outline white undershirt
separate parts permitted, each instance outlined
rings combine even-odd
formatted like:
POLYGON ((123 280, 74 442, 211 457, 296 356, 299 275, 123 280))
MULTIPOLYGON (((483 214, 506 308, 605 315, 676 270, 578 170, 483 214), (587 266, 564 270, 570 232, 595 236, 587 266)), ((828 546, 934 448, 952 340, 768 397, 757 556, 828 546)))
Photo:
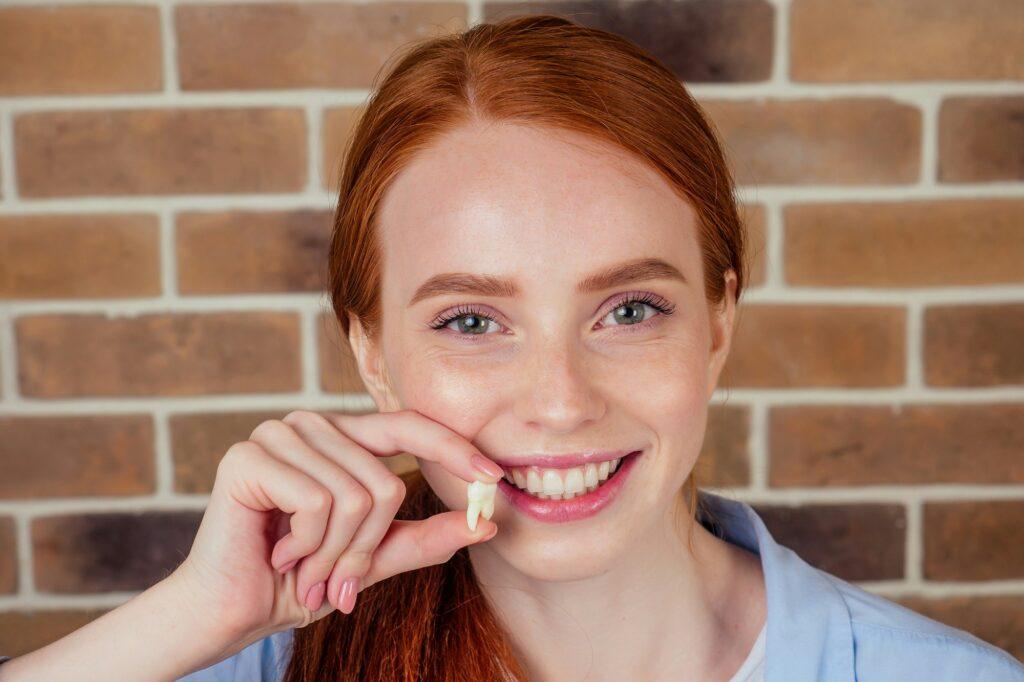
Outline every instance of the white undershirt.
POLYGON ((757 639, 750 651, 746 659, 736 673, 731 677, 729 682, 763 682, 764 678, 765 643, 766 637, 766 623, 762 628, 757 639))

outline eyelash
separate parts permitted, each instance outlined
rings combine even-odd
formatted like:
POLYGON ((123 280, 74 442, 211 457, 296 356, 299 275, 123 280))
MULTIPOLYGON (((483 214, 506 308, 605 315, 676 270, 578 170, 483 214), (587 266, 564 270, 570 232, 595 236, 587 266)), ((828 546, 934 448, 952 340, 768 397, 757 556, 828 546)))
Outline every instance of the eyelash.
MULTIPOLYGON (((609 313, 621 307, 634 303, 644 303, 652 307, 662 315, 670 315, 675 311, 675 306, 659 296, 648 293, 641 294, 629 294, 610 309, 609 313)), ((475 316, 493 322, 497 321, 470 305, 460 305, 449 314, 439 317, 428 325, 434 330, 443 331, 445 327, 453 321, 465 316, 475 316)), ((657 315, 636 324, 614 326, 646 328, 657 315)), ((459 336, 475 336, 472 334, 463 334, 455 332, 459 336)))

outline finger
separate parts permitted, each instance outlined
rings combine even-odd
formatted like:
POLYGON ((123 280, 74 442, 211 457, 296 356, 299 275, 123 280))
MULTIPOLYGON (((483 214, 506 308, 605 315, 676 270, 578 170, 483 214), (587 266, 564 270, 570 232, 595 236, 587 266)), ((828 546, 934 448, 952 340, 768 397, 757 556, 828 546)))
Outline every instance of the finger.
POLYGON ((290 514, 290 533, 279 540, 275 547, 277 563, 274 563, 275 553, 271 553, 271 564, 276 566, 288 561, 288 557, 311 551, 321 543, 326 529, 332 494, 314 478, 272 456, 261 444, 251 441, 244 441, 231 446, 219 463, 216 484, 228 485, 227 495, 245 507, 257 511, 280 510, 290 514))
POLYGON ((342 466, 328 458, 314 448, 287 423, 279 420, 266 420, 256 427, 251 437, 261 443, 274 456, 313 477, 330 492, 331 502, 322 541, 301 554, 279 555, 280 563, 274 562, 275 567, 287 564, 291 560, 302 559, 297 568, 296 599, 303 604, 311 587, 327 579, 338 557, 347 546, 372 507, 372 499, 364 487, 342 466))
POLYGON ((498 527, 492 522, 482 518, 475 532, 468 529, 465 520, 465 513, 460 511, 450 511, 435 515, 423 520, 395 520, 383 540, 374 553, 370 567, 360 584, 360 589, 399 573, 446 562, 462 547, 481 542, 498 527))
POLYGON ((372 504, 369 512, 339 556, 330 554, 328 542, 306 561, 316 560, 321 551, 325 552, 324 560, 332 562, 333 568, 328 568, 327 600, 336 606, 341 584, 346 578, 363 576, 368 570, 372 555, 390 526, 405 497, 406 489, 404 482, 378 458, 350 440, 321 414, 307 411, 294 411, 283 419, 312 447, 342 467, 368 491, 372 499, 372 504))
POLYGON ((477 480, 493 483, 504 476, 504 471, 498 464, 487 458, 465 438, 448 427, 414 410, 408 409, 394 412, 375 412, 362 414, 324 413, 325 417, 342 432, 370 452, 378 456, 391 456, 407 452, 421 458, 436 462, 455 475, 470 483, 477 480))

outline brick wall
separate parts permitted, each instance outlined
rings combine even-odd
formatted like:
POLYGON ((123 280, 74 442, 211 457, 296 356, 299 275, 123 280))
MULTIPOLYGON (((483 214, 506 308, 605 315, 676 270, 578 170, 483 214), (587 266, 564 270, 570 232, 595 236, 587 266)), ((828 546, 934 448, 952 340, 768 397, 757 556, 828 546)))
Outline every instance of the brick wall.
POLYGON ((654 52, 688 84, 724 135, 757 251, 754 282, 740 316, 736 342, 712 410, 702 468, 703 482, 756 505, 781 540, 829 571, 986 638, 1024 658, 1024 54, 1024 5, 1017 0, 782 0, 529 4, 479 2, 228 4, 155 0, 128 4, 8 2, 0 9, 0 572, 0 653, 18 654, 63 636, 158 580, 184 559, 201 516, 220 456, 261 421, 297 408, 364 411, 373 406, 336 334, 322 290, 338 152, 380 65, 399 45, 511 12, 551 10, 624 34, 654 52))

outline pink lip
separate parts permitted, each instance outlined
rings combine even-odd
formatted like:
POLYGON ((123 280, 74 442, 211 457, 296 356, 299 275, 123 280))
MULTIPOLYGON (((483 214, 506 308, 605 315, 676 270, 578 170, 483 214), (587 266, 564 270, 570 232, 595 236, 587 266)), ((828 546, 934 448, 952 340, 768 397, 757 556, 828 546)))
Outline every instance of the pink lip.
POLYGON ((546 523, 561 523, 586 518, 594 515, 609 505, 624 486, 635 463, 643 451, 636 451, 625 455, 613 477, 608 482, 589 493, 577 496, 569 500, 558 500, 542 499, 531 496, 503 478, 498 481, 499 488, 514 508, 533 518, 546 523))
POLYGON ((583 465, 587 463, 598 463, 624 457, 636 451, 616 450, 617 451, 570 453, 562 455, 514 456, 495 461, 507 469, 515 467, 534 466, 545 468, 568 468, 583 465))

